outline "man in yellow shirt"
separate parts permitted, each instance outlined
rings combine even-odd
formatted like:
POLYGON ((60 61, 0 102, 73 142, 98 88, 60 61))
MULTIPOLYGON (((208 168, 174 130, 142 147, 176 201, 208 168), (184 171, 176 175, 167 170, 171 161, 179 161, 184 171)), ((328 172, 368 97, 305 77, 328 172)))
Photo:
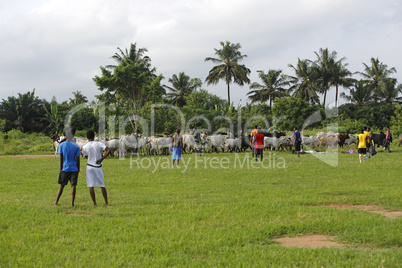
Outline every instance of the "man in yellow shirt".
POLYGON ((363 129, 360 129, 360 134, 358 134, 358 137, 356 145, 356 149, 358 149, 360 163, 362 163, 362 156, 363 158, 363 162, 365 163, 367 156, 366 152, 367 150, 367 135, 363 133, 363 129))
POLYGON ((363 134, 367 135, 366 136, 366 151, 369 159, 370 157, 370 135, 369 128, 365 127, 363 129, 363 134))

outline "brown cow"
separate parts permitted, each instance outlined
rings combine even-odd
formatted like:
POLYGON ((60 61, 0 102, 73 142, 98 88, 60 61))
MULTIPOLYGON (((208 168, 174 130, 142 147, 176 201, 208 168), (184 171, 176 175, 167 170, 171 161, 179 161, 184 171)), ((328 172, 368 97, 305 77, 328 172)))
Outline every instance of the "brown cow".
POLYGON ((399 148, 401 146, 402 142, 402 134, 400 134, 399 137, 400 142, 398 146, 399 148))
POLYGON ((346 139, 350 138, 349 137, 348 133, 344 133, 346 134, 338 134, 338 144, 340 147, 344 147, 343 146, 345 143, 346 139))
POLYGON ((338 141, 338 137, 336 136, 329 136, 327 137, 318 137, 318 147, 324 146, 333 148, 337 145, 338 141))

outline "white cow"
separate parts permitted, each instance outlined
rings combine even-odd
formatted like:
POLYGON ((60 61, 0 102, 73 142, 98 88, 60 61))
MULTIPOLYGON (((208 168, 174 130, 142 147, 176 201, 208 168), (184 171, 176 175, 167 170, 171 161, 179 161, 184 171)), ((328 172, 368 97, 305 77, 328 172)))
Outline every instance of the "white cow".
POLYGON ((157 137, 152 136, 148 138, 146 144, 146 153, 150 155, 152 155, 150 154, 156 155, 158 151, 157 138, 157 137))
POLYGON ((207 142, 208 146, 211 151, 214 150, 217 152, 218 152, 218 148, 221 148, 222 150, 222 152, 224 152, 225 140, 225 135, 215 134, 207 137, 207 142))
POLYGON ((225 141, 225 147, 227 151, 233 152, 233 151, 237 152, 239 149, 241 145, 241 139, 237 138, 227 138, 225 141))
POLYGON ((166 137, 161 137, 156 139, 158 150, 160 154, 163 153, 167 155, 169 154, 172 148, 172 138, 170 137, 164 138, 166 137))
POLYGON ((116 152, 120 152, 121 147, 121 143, 120 139, 115 138, 115 139, 106 140, 102 139, 101 142, 103 143, 110 149, 111 153, 112 156, 116 156, 113 154, 116 152))
POLYGON ((335 133, 331 131, 330 131, 327 133, 323 132, 319 132, 315 135, 317 138, 320 137, 326 137, 337 136, 338 134, 339 133, 335 133))
POLYGON ((303 145, 310 146, 308 147, 316 146, 319 140, 319 138, 317 137, 313 137, 315 136, 308 137, 302 136, 302 140, 301 144, 303 145))
POLYGON ((282 143, 285 140, 275 137, 264 137, 264 148, 270 148, 272 152, 272 149, 277 150, 281 147, 282 143))
POLYGON ((354 143, 356 144, 358 137, 358 135, 350 135, 349 133, 349 138, 345 140, 345 144, 346 144, 350 147, 351 144, 354 143))
POLYGON ((283 148, 281 149, 286 148, 290 150, 292 149, 294 142, 294 137, 293 135, 291 136, 282 136, 279 138, 280 142, 280 147, 283 148))
POLYGON ((183 151, 189 153, 190 153, 191 150, 195 151, 196 149, 196 143, 193 135, 189 134, 184 134, 182 135, 183 143, 183 151))
POLYGON ((57 158, 57 156, 59 145, 60 143, 66 140, 66 137, 64 136, 60 136, 58 139, 58 140, 53 141, 54 151, 54 157, 57 158))
POLYGON ((72 139, 76 141, 75 142, 78 146, 79 144, 80 151, 82 156, 82 147, 88 143, 88 139, 86 138, 79 138, 75 137, 72 139))
POLYGON ((201 133, 200 138, 201 136, 200 147, 200 151, 201 153, 203 149, 205 153, 206 152, 207 140, 207 135, 205 133, 201 133))
POLYGON ((125 153, 133 151, 136 152, 137 148, 137 140, 138 136, 134 134, 132 134, 128 136, 121 136, 120 139, 121 144, 120 151, 121 155, 124 155, 125 153))

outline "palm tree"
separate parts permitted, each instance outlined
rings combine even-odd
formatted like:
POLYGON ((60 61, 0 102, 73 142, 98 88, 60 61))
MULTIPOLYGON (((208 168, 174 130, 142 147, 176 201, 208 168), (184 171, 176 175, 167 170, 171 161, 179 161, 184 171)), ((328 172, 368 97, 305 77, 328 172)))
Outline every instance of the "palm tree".
POLYGON ((259 102, 263 103, 269 100, 270 107, 272 107, 272 102, 278 97, 282 97, 287 95, 284 86, 288 85, 288 81, 286 76, 282 74, 282 70, 270 70, 266 73, 263 71, 257 71, 259 76, 263 83, 264 84, 260 84, 256 82, 251 84, 250 89, 256 89, 251 91, 247 94, 252 103, 259 102))
POLYGON ((72 100, 70 97, 70 103, 74 103, 72 104, 77 105, 81 104, 86 103, 88 102, 87 97, 82 94, 81 91, 75 91, 77 92, 73 92, 74 97, 72 100))
POLYGON ((239 50, 241 47, 240 43, 233 44, 228 41, 225 42, 220 42, 222 49, 215 49, 215 54, 219 57, 217 58, 206 57, 205 61, 211 61, 214 63, 219 64, 210 70, 208 75, 205 80, 209 86, 209 84, 217 84, 219 80, 224 79, 227 85, 228 97, 228 105, 230 105, 230 84, 233 80, 233 82, 242 86, 246 83, 250 83, 248 76, 251 71, 244 65, 240 65, 238 62, 248 56, 246 55, 242 55, 239 50))
POLYGON ((397 85, 397 79, 392 78, 388 78, 380 84, 378 90, 378 94, 377 96, 386 103, 391 105, 395 103, 395 101, 397 101, 401 98, 398 98, 399 93, 402 93, 402 84, 397 85))
MULTIPOLYGON (((117 48, 120 53, 115 53, 111 58, 115 60, 118 64, 119 65, 123 60, 124 59, 129 59, 131 60, 133 64, 135 64, 139 63, 143 65, 144 69, 146 69, 152 74, 157 70, 154 68, 151 69, 151 60, 148 56, 144 56, 148 49, 144 48, 138 48, 137 50, 137 46, 136 43, 130 45, 130 49, 128 51, 127 47, 124 51, 118 47, 119 48, 117 48)), ((114 69, 118 66, 114 65, 107 65, 106 68, 110 69, 114 69)))
POLYGON ((335 98, 335 107, 338 107, 338 98, 339 86, 349 87, 353 85, 354 79, 348 77, 352 75, 352 73, 346 68, 348 64, 343 64, 342 62, 344 58, 343 58, 336 62, 331 83, 332 85, 336 87, 335 98))
POLYGON ((24 94, 18 93, 18 97, 10 97, 6 100, 3 99, 2 106, 2 112, 1 117, 7 120, 10 128, 14 128, 24 132, 34 129, 40 120, 39 116, 39 112, 42 104, 38 97, 35 96, 35 88, 32 92, 28 92, 24 94))
POLYGON ((172 75, 172 78, 169 79, 169 81, 172 85, 172 87, 166 86, 167 85, 163 86, 172 92, 167 93, 166 95, 171 101, 177 105, 177 106, 182 107, 186 104, 186 100, 187 96, 195 91, 200 85, 197 80, 193 80, 183 72, 180 72, 178 77, 176 74, 172 75))
POLYGON ((160 82, 163 78, 162 74, 157 76, 154 74, 155 68, 151 68, 151 61, 149 57, 143 55, 147 50, 144 48, 137 49, 136 44, 131 44, 130 49, 125 49, 125 52, 119 48, 118 49, 120 53, 117 53, 111 57, 119 64, 117 65, 109 65, 105 67, 101 66, 102 76, 95 76, 93 80, 101 91, 106 90, 113 93, 117 99, 122 101, 126 110, 127 114, 130 114, 129 119, 131 125, 134 131, 137 131, 138 127, 138 123, 136 119, 141 112, 141 107, 150 99, 160 99, 165 92, 160 82))
POLYGON ((334 51, 329 54, 328 48, 324 49, 320 48, 318 53, 314 52, 317 57, 317 59, 312 65, 313 70, 316 76, 315 83, 319 84, 321 88, 320 92, 324 94, 323 98, 323 102, 322 106, 325 108, 326 99, 326 95, 329 88, 331 84, 331 81, 333 77, 333 72, 335 64, 335 60, 337 53, 334 51))
POLYGON ((373 99, 373 87, 371 83, 367 81, 363 80, 358 80, 360 81, 355 81, 353 87, 349 88, 350 95, 346 95, 343 91, 339 96, 351 102, 356 104, 356 106, 362 106, 373 99))
POLYGON ((296 77, 289 76, 290 82, 293 85, 289 89, 290 92, 294 91, 292 96, 297 97, 309 102, 309 103, 314 104, 319 103, 319 98, 317 94, 318 88, 314 85, 313 81, 314 75, 314 71, 311 66, 311 61, 306 59, 302 60, 298 59, 298 63, 296 67, 291 64, 287 65, 295 71, 296 77))
POLYGON ((378 90, 380 83, 384 82, 389 76, 391 74, 396 73, 396 69, 393 67, 389 69, 387 65, 381 62, 380 62, 378 58, 371 58, 371 66, 367 65, 368 64, 363 63, 364 67, 364 72, 357 72, 365 78, 370 80, 374 90, 374 98, 377 102, 378 98, 378 90))

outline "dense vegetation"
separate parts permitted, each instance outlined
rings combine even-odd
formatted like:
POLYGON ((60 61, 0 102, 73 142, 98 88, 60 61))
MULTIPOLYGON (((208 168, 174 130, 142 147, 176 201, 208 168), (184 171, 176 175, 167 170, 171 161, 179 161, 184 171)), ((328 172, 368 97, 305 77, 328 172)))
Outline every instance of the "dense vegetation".
POLYGON ((221 42, 221 49, 215 49, 215 57, 209 57, 204 60, 218 64, 211 69, 205 80, 207 84, 215 84, 221 80, 227 84, 228 102, 202 88, 202 81, 198 78, 192 78, 181 72, 168 79, 169 85, 162 84, 163 74, 156 74, 156 68, 152 67, 151 60, 146 54, 147 50, 132 43, 129 49, 121 50, 111 57, 116 61, 116 65, 101 66, 101 75, 92 78, 101 91, 96 100, 89 102, 86 96, 80 91, 73 92, 73 98, 59 104, 54 98, 50 102, 35 96, 35 90, 9 97, 0 103, 0 131, 7 132, 15 128, 25 133, 40 132, 47 135, 57 130, 62 131, 66 124, 78 130, 99 129, 99 125, 104 126, 106 136, 116 136, 129 133, 148 133, 154 125, 153 133, 172 133, 175 128, 190 128, 195 127, 213 132, 219 130, 229 130, 233 125, 235 131, 257 124, 266 129, 290 130, 295 126, 302 128, 320 128, 336 122, 341 132, 356 133, 360 127, 365 125, 379 131, 389 124, 396 135, 400 133, 402 113, 400 104, 402 87, 392 75, 396 70, 374 58, 370 59, 370 64, 363 64, 364 70, 351 72, 347 67, 346 58, 337 59, 337 53, 322 48, 315 52, 316 60, 299 59, 296 65, 288 64, 294 74, 288 75, 279 70, 258 71, 260 82, 251 82, 248 77, 251 71, 239 62, 247 57, 240 52, 241 45, 228 42, 221 42), (230 83, 236 83, 240 85, 250 84, 248 95, 250 102, 244 106, 235 106, 230 101, 230 83), (338 102, 338 93, 340 85, 347 90, 339 95, 349 103, 331 109, 326 106, 327 91, 332 87, 336 89, 336 107, 338 102), (75 109, 71 121, 67 115, 75 109), (308 120, 313 114, 318 115, 314 120, 308 120), (323 96, 320 101, 319 94, 323 96))

